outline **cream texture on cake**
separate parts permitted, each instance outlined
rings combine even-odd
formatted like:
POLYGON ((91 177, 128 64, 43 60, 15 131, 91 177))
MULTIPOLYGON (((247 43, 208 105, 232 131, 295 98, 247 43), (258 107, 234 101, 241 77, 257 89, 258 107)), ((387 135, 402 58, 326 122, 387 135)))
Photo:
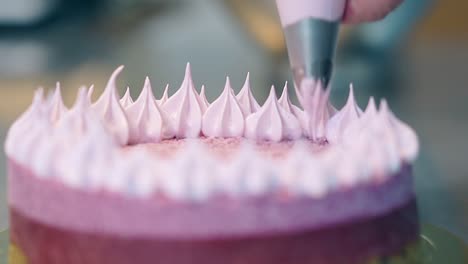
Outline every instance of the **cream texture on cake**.
POLYGON ((189 64, 183 82, 178 92, 169 97, 167 86, 161 100, 155 99, 148 77, 139 97, 133 102, 128 90, 121 99, 117 94, 116 79, 124 67, 119 67, 112 75, 103 94, 95 103, 91 103, 87 88, 82 87, 72 108, 67 109, 62 102, 59 84, 54 93, 44 98, 43 89, 37 90, 32 105, 14 124, 9 131, 6 143, 6 151, 9 159, 29 168, 40 178, 55 180, 73 188, 94 191, 104 190, 137 197, 148 197, 157 193, 172 199, 184 201, 202 201, 218 195, 239 196, 255 196, 271 193, 287 193, 291 196, 320 198, 337 189, 348 188, 361 183, 379 181, 396 173, 404 166, 412 163, 418 152, 418 138, 411 128, 396 118, 384 100, 377 108, 373 97, 363 112, 355 102, 352 87, 347 104, 337 113, 328 101, 329 90, 322 87, 320 83, 309 79, 296 89, 302 108, 294 105, 289 101, 286 84, 282 96, 278 100, 273 87, 264 105, 260 106, 252 95, 248 78, 237 97, 228 79, 220 97, 210 104, 204 96, 204 90, 199 94, 194 86, 189 64), (219 157, 198 140, 200 138, 245 138, 239 148, 233 150, 232 158, 224 159, 219 157), (160 142, 171 139, 185 139, 185 146, 179 149, 176 155, 150 155, 149 149, 124 147, 130 145, 160 142), (256 145, 266 142, 281 144, 293 142, 286 155, 279 160, 257 152, 256 145), (311 151, 306 147, 310 141, 325 146, 319 151, 311 151))

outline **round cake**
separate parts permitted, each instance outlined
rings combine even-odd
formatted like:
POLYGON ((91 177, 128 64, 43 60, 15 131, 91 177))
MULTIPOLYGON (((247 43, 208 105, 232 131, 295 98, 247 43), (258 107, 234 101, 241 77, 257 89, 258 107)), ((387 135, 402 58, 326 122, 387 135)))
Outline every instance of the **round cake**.
POLYGON ((305 244, 314 232, 385 216, 408 205, 414 199, 411 165, 418 153, 418 140, 413 130, 395 117, 384 100, 377 107, 372 97, 364 112, 355 102, 352 87, 346 104, 339 112, 328 102, 329 89, 323 87, 319 81, 307 80, 295 88, 301 107, 293 105, 288 98, 287 84, 278 100, 273 87, 263 106, 258 104, 251 92, 248 77, 242 90, 236 96, 227 78, 225 89, 212 104, 205 99, 204 86, 199 94, 195 87, 188 64, 183 83, 178 91, 169 98, 167 87, 161 99, 155 100, 148 77, 138 99, 133 101, 128 91, 121 99, 117 92, 116 79, 124 67, 119 67, 112 75, 104 92, 96 102, 91 102, 92 89, 80 88, 73 108, 64 107, 59 87, 49 97, 37 90, 31 107, 12 125, 7 138, 8 173, 11 240, 33 264, 167 263, 315 263, 316 257, 305 244))

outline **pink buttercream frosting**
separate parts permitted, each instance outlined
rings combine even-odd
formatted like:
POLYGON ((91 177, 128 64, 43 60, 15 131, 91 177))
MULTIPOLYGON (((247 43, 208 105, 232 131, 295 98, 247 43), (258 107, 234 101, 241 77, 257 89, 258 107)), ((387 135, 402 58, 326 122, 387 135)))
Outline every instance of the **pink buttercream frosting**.
POLYGON ((416 158, 419 149, 416 133, 393 114, 386 101, 382 101, 378 110, 372 97, 364 113, 357 107, 352 88, 347 104, 336 113, 328 99, 330 90, 323 87, 320 82, 307 79, 295 90, 303 109, 290 102, 286 83, 280 100, 272 89, 265 103, 260 107, 251 92, 248 75, 240 93, 236 97, 228 79, 221 95, 211 104, 206 100, 204 86, 199 94, 193 82, 189 65, 187 65, 185 77, 180 89, 170 98, 166 88, 161 99, 156 100, 148 77, 137 101, 133 102, 128 92, 119 100, 115 82, 123 67, 119 67, 112 75, 103 94, 93 105, 90 99, 92 89, 80 88, 74 107, 68 109, 63 105, 59 87, 45 100, 42 88, 36 92, 31 106, 10 128, 5 146, 8 157, 22 165, 30 167, 38 177, 54 179, 73 188, 111 191, 137 197, 146 197, 156 194, 165 194, 169 199, 201 201, 220 193, 236 196, 256 196, 272 192, 288 193, 294 195, 319 198, 338 188, 375 180, 382 181, 416 158), (240 150, 231 155, 209 152, 201 141, 205 140, 220 140, 229 145, 235 141, 240 150), (167 142, 176 142, 183 139, 185 146, 167 155, 153 156, 145 146, 168 146, 167 142), (269 156, 250 145, 259 144, 268 149, 275 144, 289 146, 287 151, 269 156), (310 144, 324 147, 321 151, 309 151, 310 144))
MULTIPOLYGON (((211 104, 207 109, 203 117, 203 130, 202 128, 203 135, 210 137, 240 137, 244 135, 245 117, 232 89, 229 78, 227 78, 225 87, 220 97, 211 104)), ((207 100, 202 97, 203 105, 207 100)))
POLYGON ((125 111, 128 117, 129 123, 129 143, 132 144, 158 142, 162 140, 162 139, 173 138, 175 132, 172 126, 173 125, 168 118, 166 113, 160 107, 154 97, 151 85, 149 78, 146 78, 144 87, 138 99, 134 103, 127 107, 125 111))
POLYGON ((262 108, 257 112, 246 118, 246 127, 245 136, 251 139, 271 141, 276 142, 286 140, 294 140, 299 139, 302 135, 302 130, 298 119, 293 114, 282 107, 278 103, 274 87, 272 87, 270 93, 270 94, 262 108))
POLYGON ((210 104, 206 97, 205 91, 205 87, 204 84, 201 88, 200 94, 199 95, 201 106, 203 113, 205 113, 208 108, 210 105, 210 104))
POLYGON ((124 95, 120 100, 120 103, 124 109, 125 109, 132 105, 134 102, 130 94, 130 89, 128 86, 124 95))
POLYGON ((329 121, 327 127, 327 139, 329 142, 336 143, 341 139, 342 135, 346 130, 349 126, 358 121, 361 115, 362 115, 362 111, 357 104, 354 97, 354 90, 352 85, 351 85, 348 99, 346 104, 341 111, 338 111, 329 121))
POLYGON ((305 112, 301 109, 293 104, 291 102, 289 98, 288 87, 288 82, 286 82, 284 88, 283 87, 283 92, 278 102, 284 109, 293 114, 294 114, 299 121, 304 130, 305 132, 306 130, 307 120, 307 116, 305 112))
POLYGON ((168 92, 169 88, 169 84, 167 84, 163 92, 163 93, 162 97, 158 100, 157 99, 157 103, 160 105, 158 106, 163 106, 167 101, 169 97, 168 92))
POLYGON ((187 137, 191 138, 195 138, 199 136, 201 132, 202 124, 203 111, 199 96, 195 88, 194 81, 193 83, 190 65, 188 63, 186 70, 185 77, 179 90, 164 103, 163 108, 168 114, 169 119, 170 119, 175 130, 175 136, 178 138, 183 138, 187 137))
POLYGON ((104 123, 118 142, 119 144, 124 145, 128 143, 129 135, 128 123, 127 118, 123 109, 119 101, 120 99, 117 92, 116 85, 116 79, 123 70, 124 66, 121 66, 113 73, 108 83, 104 92, 101 96, 93 106, 95 110, 101 117, 104 123))
POLYGON ((245 117, 246 117, 251 114, 257 112, 260 108, 260 106, 254 97, 251 90, 250 83, 250 73, 248 73, 244 84, 241 90, 236 97, 240 105, 245 117))
POLYGON ((53 95, 51 101, 52 99, 51 106, 52 104, 51 115, 51 122, 54 123, 58 121, 63 115, 67 110, 62 100, 61 90, 60 83, 57 82, 55 91, 53 95))

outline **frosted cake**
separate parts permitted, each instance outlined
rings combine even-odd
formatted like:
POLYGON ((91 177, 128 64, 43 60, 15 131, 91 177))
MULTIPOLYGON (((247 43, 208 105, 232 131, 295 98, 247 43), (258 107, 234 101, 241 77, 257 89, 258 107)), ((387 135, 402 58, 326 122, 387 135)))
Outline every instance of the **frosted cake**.
POLYGON ((117 93, 116 79, 124 67, 119 67, 112 75, 103 93, 95 103, 91 102, 92 89, 80 88, 75 102, 69 110, 63 103, 59 86, 52 94, 45 96, 42 89, 37 90, 31 106, 10 128, 5 147, 8 159, 9 204, 11 217, 12 241, 34 264, 73 263, 157 263, 293 263, 306 259, 308 250, 297 246, 311 232, 383 216, 410 203, 414 199, 411 166, 418 153, 418 140, 415 132, 392 113, 384 99, 377 105, 372 97, 364 111, 356 104, 352 88, 346 105, 338 111, 328 102, 329 90, 314 80, 306 80, 295 90, 301 107, 291 104, 286 85, 279 100, 273 88, 262 107, 252 95, 248 78, 237 96, 228 79, 220 97, 211 103, 205 98, 204 86, 198 94, 188 64, 182 86, 170 97, 167 87, 161 99, 155 99, 148 77, 138 98, 134 102, 128 91, 122 98, 117 93), (267 245, 244 247, 256 239, 268 241, 267 245), (278 243, 297 247, 278 247, 278 243))

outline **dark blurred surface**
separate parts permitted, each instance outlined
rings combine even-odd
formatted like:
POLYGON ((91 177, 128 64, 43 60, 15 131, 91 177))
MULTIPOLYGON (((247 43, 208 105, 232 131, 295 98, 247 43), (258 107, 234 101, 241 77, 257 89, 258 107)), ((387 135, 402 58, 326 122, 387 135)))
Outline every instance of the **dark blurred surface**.
MULTIPOLYGON (((3 140, 8 126, 30 103, 33 89, 40 85, 50 88, 58 81, 62 82, 63 92, 68 105, 72 102, 78 87, 83 84, 95 84, 98 91, 102 89, 110 74, 120 63, 127 66, 119 87, 130 85, 134 97, 138 95, 146 75, 151 77, 156 94, 161 95, 164 85, 169 82, 172 93, 181 84, 185 62, 190 61, 197 86, 206 85, 208 99, 212 100, 220 94, 226 75, 230 75, 234 88, 239 91, 246 74, 250 70, 254 94, 263 102, 271 83, 281 89, 285 80, 290 78, 283 40, 274 8, 268 0, 240 0, 220 1, 214 0, 184 1, 130 0, 88 1, 54 1, 41 16, 20 22, 2 17, 6 11, 0 12, 0 93, 2 100, 0 107, 0 134, 3 140)), ((410 5, 377 24, 344 27, 342 34, 332 99, 339 108, 347 95, 347 84, 353 82, 362 108, 370 94, 388 98, 394 111, 417 130, 420 136, 422 153, 415 170, 421 220, 443 227, 468 240, 468 170, 466 166, 468 146, 468 106, 465 102, 468 97, 467 81, 468 57, 468 19, 463 10, 468 10, 468 2, 453 0, 440 1, 431 6, 420 0, 406 0, 410 5)), ((7 226, 4 172, 0 178, 0 228, 7 226)), ((0 170, 5 172, 5 159, 2 153, 0 170)))

